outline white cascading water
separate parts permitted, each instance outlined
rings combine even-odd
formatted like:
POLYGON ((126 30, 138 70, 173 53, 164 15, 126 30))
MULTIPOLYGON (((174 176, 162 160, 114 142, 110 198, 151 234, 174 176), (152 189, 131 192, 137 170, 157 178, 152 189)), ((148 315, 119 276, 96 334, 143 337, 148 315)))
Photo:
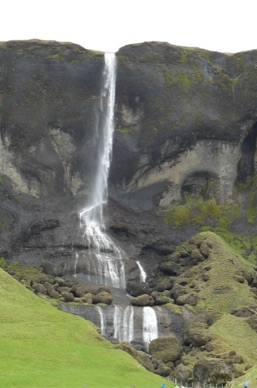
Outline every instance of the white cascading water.
POLYGON ((149 345, 151 341, 157 338, 158 338, 158 323, 155 311, 153 308, 149 307, 143 307, 143 341, 145 345, 147 353, 149 350, 149 345))
POLYGON ((134 311, 133 306, 128 305, 125 309, 125 310, 120 306, 115 306, 114 315, 113 326, 114 324, 114 338, 119 340, 120 341, 128 342, 129 343, 133 341, 134 337, 134 311))
POLYGON ((114 125, 115 92, 116 76, 116 63, 115 54, 105 53, 104 83, 101 95, 101 113, 102 117, 99 121, 100 124, 96 132, 96 143, 98 148, 96 154, 96 169, 94 182, 92 184, 91 199, 86 207, 80 213, 81 224, 85 228, 85 232, 84 236, 88 243, 89 249, 89 253, 87 256, 87 278, 98 283, 124 289, 126 284, 125 279, 125 272, 122 252, 112 240, 105 232, 105 226, 103 216, 103 207, 106 203, 108 194, 107 190, 108 186, 108 178, 111 160, 114 125))
POLYGON ((100 320, 100 324, 101 334, 102 336, 106 336, 106 320, 104 312, 103 312, 101 307, 97 306, 96 307, 97 311, 98 309, 100 320))
POLYGON ((74 277, 78 276, 77 275, 77 265, 79 256, 77 252, 75 254, 75 260, 74 267, 75 265, 74 272, 74 277))
POLYGON ((146 280, 147 275, 142 266, 140 262, 138 261, 136 261, 137 264, 139 269, 140 275, 140 280, 143 284, 146 280))
POLYGON ((132 306, 127 306, 124 312, 123 319, 123 341, 130 343, 132 340, 133 342, 134 332, 134 310, 132 306))

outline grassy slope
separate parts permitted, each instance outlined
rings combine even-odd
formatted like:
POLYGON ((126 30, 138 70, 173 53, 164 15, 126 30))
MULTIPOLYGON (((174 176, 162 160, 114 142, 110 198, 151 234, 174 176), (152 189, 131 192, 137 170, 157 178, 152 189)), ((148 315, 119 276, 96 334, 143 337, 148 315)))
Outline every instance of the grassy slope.
MULTIPOLYGON (((39 388, 70 388, 95 387, 122 388, 133 386, 143 388, 157 388, 164 382, 162 378, 147 371, 126 353, 116 349, 107 341, 100 336, 96 330, 94 325, 79 317, 62 312, 58 310, 36 296, 0 268, 0 333, 0 387, 39 388)), ((166 387, 173 387, 172 383, 165 381, 166 387)))
POLYGON ((237 280, 238 278, 248 276, 253 272, 253 265, 245 260, 242 256, 232 249, 222 238, 211 232, 204 232, 197 235, 199 240, 206 238, 212 245, 212 250, 209 258, 195 267, 192 271, 195 275, 195 282, 197 283, 201 290, 198 294, 199 300, 198 309, 212 308, 217 309, 221 312, 231 312, 234 310, 239 309, 245 306, 257 306, 257 302, 252 293, 250 288, 247 283, 246 280, 242 283, 237 280), (201 279, 201 273, 208 273, 209 279, 207 282, 201 279), (206 267, 209 267, 208 271, 204 271, 206 267))
MULTIPOLYGON (((246 281, 242 283, 237 281, 236 277, 242 274, 248 274, 253 272, 253 264, 247 261, 236 251, 229 246, 222 238, 211 232, 203 232, 196 237, 201 240, 205 237, 213 246, 209 259, 205 261, 194 268, 194 279, 200 287, 198 309, 212 308, 218 310, 222 314, 220 319, 210 327, 209 332, 214 335, 214 339, 212 343, 214 347, 214 353, 222 355, 232 350, 234 350, 243 357, 246 363, 254 366, 246 372, 246 375, 239 378, 234 381, 234 388, 243 387, 243 381, 247 378, 250 383, 250 388, 257 388, 257 335, 255 331, 250 328, 245 319, 234 316, 229 313, 232 311, 247 306, 256 306, 257 302, 252 293, 246 281), (208 281, 204 282, 199 274, 205 272, 202 268, 209 267, 208 273, 209 277, 208 281)), ((202 351, 200 358, 205 356, 202 351)))
POLYGON ((249 364, 254 366, 246 372, 246 375, 239 378, 234 381, 234 388, 241 387, 243 386, 243 382, 246 378, 250 383, 250 388, 257 388, 257 335, 243 319, 229 315, 225 315, 212 326, 210 331, 215 334, 219 334, 219 337, 223 339, 222 343, 219 343, 217 347, 225 352, 232 349, 236 350, 238 354, 242 355, 245 361, 249 363, 249 364))

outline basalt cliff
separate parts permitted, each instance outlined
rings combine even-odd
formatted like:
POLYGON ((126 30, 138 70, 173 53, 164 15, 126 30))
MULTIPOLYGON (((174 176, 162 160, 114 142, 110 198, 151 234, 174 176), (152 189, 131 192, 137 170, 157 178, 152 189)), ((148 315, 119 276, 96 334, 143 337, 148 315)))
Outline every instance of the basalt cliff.
MULTIPOLYGON (((229 327, 234 327, 236 320, 241 318, 256 337, 256 255, 257 163, 256 148, 257 126, 257 50, 232 55, 191 48, 179 47, 164 43, 150 42, 122 47, 116 55, 117 65, 113 149, 108 185, 108 202, 105 208, 106 230, 126 254, 126 289, 133 299, 131 303, 135 306, 159 306, 160 311, 166 304, 171 314, 163 324, 163 336, 151 344, 150 350, 156 361, 149 368, 164 376, 172 376, 185 382, 190 380, 221 383, 244 374, 251 366, 257 355, 248 358, 244 348, 237 354, 233 340, 228 346, 219 347, 218 332, 224 329, 229 337, 229 327), (146 283, 140 282, 137 261, 143 264, 147 277, 146 283), (221 311, 229 315, 226 319, 220 316, 221 311)), ((0 254, 9 262, 18 261, 29 266, 40 268, 51 276, 73 276, 75 270, 83 274, 88 248, 78 213, 86 206, 90 193, 90 187, 95 171, 95 133, 98 128, 104 60, 104 53, 90 51, 69 43, 36 41, 11 41, 0 44, 0 254), (77 261, 76 252, 84 252, 84 259, 77 261)))

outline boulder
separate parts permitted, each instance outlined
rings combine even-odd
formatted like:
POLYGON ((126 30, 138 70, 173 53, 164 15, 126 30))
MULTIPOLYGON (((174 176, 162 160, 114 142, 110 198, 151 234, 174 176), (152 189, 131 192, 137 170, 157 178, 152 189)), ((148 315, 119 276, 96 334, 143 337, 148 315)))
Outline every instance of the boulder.
POLYGON ((74 295, 72 293, 68 292, 63 292, 61 295, 64 301, 67 302, 73 302, 74 300, 74 295))
MULTIPOLYGON (((256 314, 252 314, 247 318, 247 322, 252 329, 257 333, 257 318, 256 314)), ((243 316, 247 316, 245 313, 243 316)), ((248 313, 252 313, 251 311, 248 313)))
POLYGON ((61 296, 60 295, 55 289, 51 289, 47 291, 47 295, 48 294, 50 298, 57 299, 61 296))
POLYGON ((170 290, 172 288, 172 284, 168 276, 164 276, 156 279, 155 280, 152 284, 152 291, 155 291, 162 292, 166 290, 170 290))
POLYGON ((195 261, 195 262, 199 262, 198 261, 200 262, 203 261, 204 258, 200 251, 201 250, 195 249, 191 252, 191 259, 195 261))
POLYGON ((87 292, 88 288, 88 286, 84 284, 76 284, 72 287, 71 291, 74 295, 76 297, 80 297, 87 292))
POLYGON ((56 292, 54 285, 47 281, 48 282, 44 282, 44 287, 45 287, 48 294, 50 297, 50 293, 56 292))
POLYGON ((233 365, 224 361, 215 359, 203 359, 196 362, 193 368, 193 377, 196 382, 201 382, 201 384, 223 384, 225 385, 228 381, 232 380, 233 374, 232 376, 233 370, 233 365))
POLYGON ((85 293, 87 294, 83 295, 82 300, 83 302, 89 304, 93 304, 94 296, 92 293, 85 293))
POLYGON ((229 353, 222 357, 226 360, 231 363, 236 364, 243 364, 244 362, 244 360, 242 356, 235 351, 230 351, 229 353))
POLYGON ((181 268, 181 266, 177 263, 173 263, 172 261, 168 261, 163 263, 160 265, 160 270, 166 275, 171 275, 173 276, 178 274, 181 268))
POLYGON ((188 367, 181 363, 175 367, 171 374, 172 379, 182 383, 185 385, 188 380, 192 377, 192 372, 188 367))
POLYGON ((147 294, 144 294, 139 296, 131 299, 131 304, 135 306, 141 306, 139 307, 148 306, 152 306, 154 305, 154 301, 153 297, 147 294))
POLYGON ((38 293, 45 294, 47 293, 46 287, 45 289, 44 285, 36 283, 33 284, 33 288, 35 292, 35 293, 40 294, 38 293))
POLYGON ((199 250, 200 252, 204 257, 204 258, 208 258, 209 257, 210 249, 210 248, 204 241, 200 246, 199 250))
POLYGON ((112 295, 109 292, 103 291, 101 292, 100 292, 95 295, 93 295, 93 303, 95 304, 99 304, 101 303, 109 305, 112 303, 113 299, 112 295))
POLYGON ((139 296, 140 295, 144 294, 148 291, 147 290, 145 285, 140 283, 138 280, 136 281, 132 279, 129 279, 127 283, 126 290, 129 294, 135 297, 139 296))
POLYGON ((184 342, 186 345, 190 345, 196 347, 200 347, 205 345, 209 342, 211 341, 212 337, 209 333, 207 329, 207 325, 204 319, 204 317, 197 317, 192 320, 187 322, 184 332, 184 342))
POLYGON ((160 364, 156 370, 155 369, 155 373, 161 376, 167 377, 169 376, 171 372, 171 368, 168 365, 164 364, 160 364))
POLYGON ((175 283, 171 290, 170 294, 172 298, 176 299, 175 300, 179 297, 183 295, 188 294, 188 292, 185 287, 180 284, 176 283, 175 283))
POLYGON ((170 336, 166 336, 160 337, 154 340, 150 343, 150 354, 160 360, 166 363, 172 362, 178 359, 182 353, 183 349, 182 345, 178 338, 174 335, 168 335, 170 336))
POLYGON ((172 298, 168 297, 169 296, 159 295, 161 296, 157 296, 155 299, 155 304, 158 305, 163 305, 168 303, 172 303, 174 302, 172 298))
POLYGON ((196 306, 197 304, 198 298, 196 294, 191 292, 187 294, 179 296, 176 300, 176 303, 179 305, 184 305, 186 304, 192 306, 196 306))

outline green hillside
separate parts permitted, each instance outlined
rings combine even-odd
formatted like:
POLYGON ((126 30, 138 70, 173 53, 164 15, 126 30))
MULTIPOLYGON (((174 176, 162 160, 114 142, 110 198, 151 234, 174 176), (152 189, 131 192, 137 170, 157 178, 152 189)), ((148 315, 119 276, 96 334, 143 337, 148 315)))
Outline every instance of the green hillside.
MULTIPOLYGON (((253 264, 247 260, 220 237, 211 232, 204 232, 196 235, 178 248, 178 252, 186 252, 203 241, 208 244, 211 248, 208 258, 196 265, 192 265, 187 268, 187 290, 197 289, 198 304, 190 309, 200 314, 205 313, 212 322, 205 325, 200 318, 194 322, 189 323, 191 336, 193 332, 195 344, 182 358, 185 365, 193 365, 200 359, 208 360, 215 359, 233 363, 234 371, 234 388, 242 387, 244 379, 248 379, 250 388, 257 388, 257 332, 255 322, 257 322, 257 299, 254 287, 250 287, 251 279, 255 274, 255 269, 253 264), (248 315, 244 316, 232 315, 236 311, 244 310, 252 312, 251 320, 248 315), (204 337, 208 338, 206 347, 200 342, 204 337), (253 329, 249 323, 254 321, 253 329)), ((176 279, 183 279, 184 273, 176 279)))
POLYGON ((115 349, 113 345, 99 335, 94 325, 83 319, 60 311, 53 307, 45 301, 39 298, 0 268, 0 308, 1 312, 0 317, 1 332, 0 341, 0 386, 6 388, 10 387, 29 388, 75 388, 90 387, 124 388, 134 386, 138 388, 157 388, 163 383, 168 387, 173 387, 172 383, 166 381, 162 378, 147 371, 125 352, 115 349))

